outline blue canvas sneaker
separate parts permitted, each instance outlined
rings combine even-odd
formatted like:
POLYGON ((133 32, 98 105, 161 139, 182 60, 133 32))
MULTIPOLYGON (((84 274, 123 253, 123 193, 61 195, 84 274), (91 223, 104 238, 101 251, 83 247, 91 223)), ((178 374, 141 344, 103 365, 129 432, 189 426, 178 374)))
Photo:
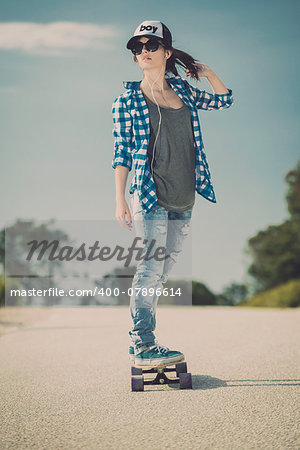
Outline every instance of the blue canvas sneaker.
POLYGON ((180 362, 184 360, 184 356, 181 352, 177 351, 172 351, 168 348, 157 344, 152 346, 148 349, 134 356, 134 365, 137 367, 158 367, 162 366, 166 364, 171 364, 180 362))
POLYGON ((134 348, 135 347, 131 346, 129 348, 129 357, 130 361, 134 364, 135 357, 134 352, 134 348))

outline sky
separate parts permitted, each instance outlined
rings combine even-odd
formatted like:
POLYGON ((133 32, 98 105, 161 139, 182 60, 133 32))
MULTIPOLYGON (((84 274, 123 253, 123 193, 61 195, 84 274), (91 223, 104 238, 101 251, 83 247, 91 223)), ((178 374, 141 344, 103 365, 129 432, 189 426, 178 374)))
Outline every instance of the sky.
MULTIPOLYGON (((124 91, 123 80, 141 80, 143 74, 125 45, 142 20, 161 20, 171 30, 174 46, 189 53, 202 63, 210 66, 233 93, 234 103, 231 108, 219 111, 199 111, 202 135, 216 196, 217 203, 213 204, 197 194, 192 219, 191 245, 186 248, 191 261, 191 276, 217 293, 233 282, 241 283, 250 281, 246 271, 251 261, 245 252, 248 239, 267 227, 288 219, 285 197, 287 186, 284 179, 287 172, 295 167, 299 158, 298 132, 299 112, 298 82, 299 78, 299 4, 296 0, 239 2, 234 0, 209 2, 201 0, 152 2, 112 0, 108 2, 68 0, 45 2, 30 0, 0 0, 0 56, 1 60, 0 83, 1 188, 0 193, 1 210, 0 227, 10 226, 18 219, 35 221, 39 223, 53 219, 69 230, 98 226, 101 244, 113 239, 120 245, 132 237, 115 220, 115 179, 112 167, 113 147, 111 106, 115 98, 124 91)), ((213 92, 209 82, 204 78, 199 82, 191 82, 197 87, 213 92)), ((132 176, 130 171, 126 189, 127 195, 132 176)))

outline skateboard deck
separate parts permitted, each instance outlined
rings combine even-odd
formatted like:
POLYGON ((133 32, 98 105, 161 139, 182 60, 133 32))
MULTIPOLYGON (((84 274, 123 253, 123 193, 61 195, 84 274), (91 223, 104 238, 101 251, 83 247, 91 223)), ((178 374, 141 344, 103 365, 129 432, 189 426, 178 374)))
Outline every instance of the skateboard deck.
POLYGON ((162 369, 171 366, 173 366, 182 362, 184 362, 184 356, 182 359, 175 362, 171 362, 159 365, 148 365, 146 366, 133 364, 133 367, 143 369, 162 369))
POLYGON ((187 363, 183 360, 176 363, 170 363, 164 364, 158 367, 144 366, 139 366, 133 365, 131 368, 131 391, 144 391, 144 385, 155 385, 172 384, 177 383, 180 385, 180 389, 192 389, 192 378, 191 373, 187 373, 187 363), (176 372, 176 378, 170 378, 165 374, 171 372, 176 372), (151 379, 148 378, 148 374, 156 374, 156 377, 151 379))

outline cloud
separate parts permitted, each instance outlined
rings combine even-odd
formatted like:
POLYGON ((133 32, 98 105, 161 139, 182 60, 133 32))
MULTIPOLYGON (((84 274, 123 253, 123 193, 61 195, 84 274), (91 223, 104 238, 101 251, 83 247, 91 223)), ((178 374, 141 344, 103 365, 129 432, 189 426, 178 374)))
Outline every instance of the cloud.
POLYGON ((0 22, 0 50, 20 50, 27 53, 34 54, 58 55, 65 54, 65 50, 100 49, 111 48, 111 39, 115 37, 119 34, 119 30, 115 27, 110 25, 98 25, 86 23, 66 22, 54 22, 47 24, 43 24, 27 22, 0 22))

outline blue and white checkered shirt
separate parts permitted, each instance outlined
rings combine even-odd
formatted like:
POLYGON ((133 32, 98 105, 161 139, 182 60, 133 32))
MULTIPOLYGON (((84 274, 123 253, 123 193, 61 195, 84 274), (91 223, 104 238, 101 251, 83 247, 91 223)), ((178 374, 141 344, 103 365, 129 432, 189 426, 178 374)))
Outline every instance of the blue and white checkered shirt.
MULTIPOLYGON (((128 90, 115 99, 112 106, 114 147, 112 165, 113 169, 118 165, 125 166, 131 171, 133 161, 135 173, 129 189, 131 195, 137 187, 140 200, 145 213, 151 211, 158 201, 154 181, 150 169, 147 156, 150 134, 150 124, 149 111, 142 91, 139 85, 141 81, 124 81, 123 85, 128 90)), ((230 107, 233 102, 232 90, 228 88, 229 93, 223 94, 210 93, 194 87, 179 75, 166 80, 175 92, 189 108, 191 113, 194 135, 194 143, 196 154, 196 165, 195 169, 196 181, 195 191, 211 202, 216 203, 215 195, 208 164, 205 153, 197 109, 210 110, 220 110, 230 107)))

